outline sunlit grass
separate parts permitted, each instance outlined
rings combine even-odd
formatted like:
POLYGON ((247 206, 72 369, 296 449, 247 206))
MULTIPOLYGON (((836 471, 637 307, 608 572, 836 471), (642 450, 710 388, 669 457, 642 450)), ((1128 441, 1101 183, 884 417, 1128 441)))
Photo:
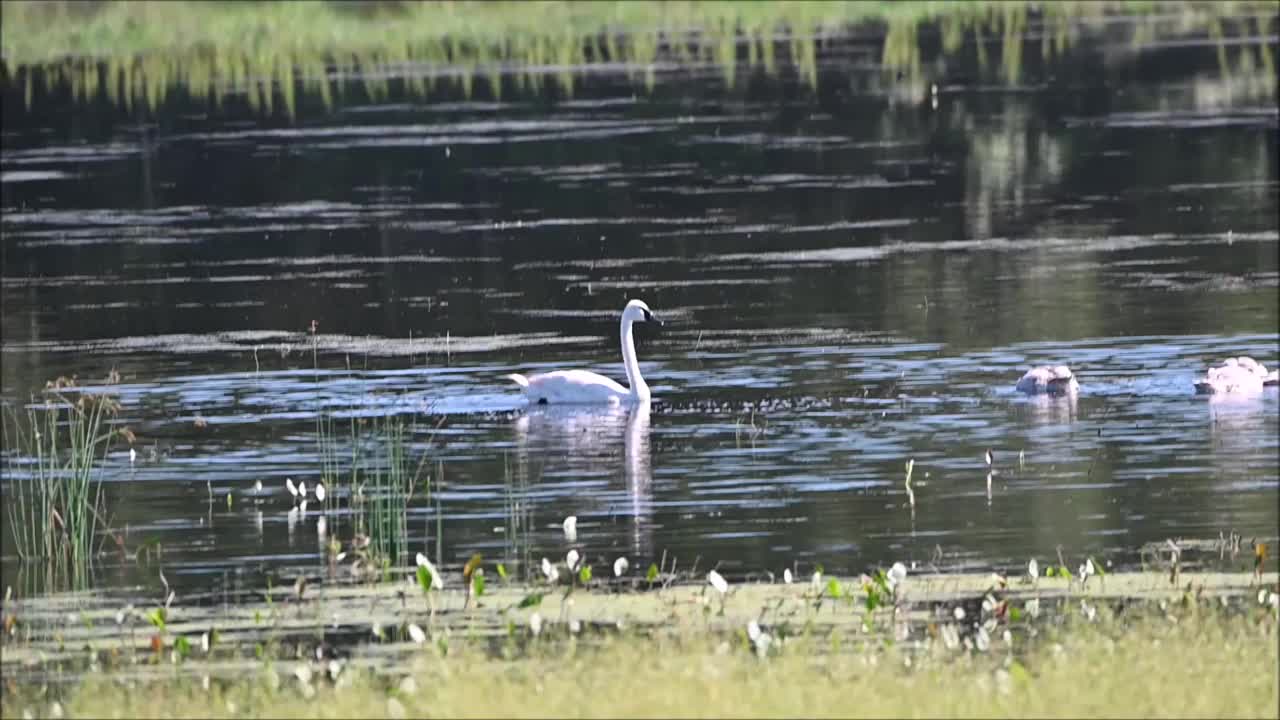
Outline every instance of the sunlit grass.
MULTIPOLYGON (((123 683, 98 675, 89 678, 57 702, 69 716, 166 717, 474 717, 653 717, 830 717, 1275 717, 1280 698, 1275 615, 1229 615, 1207 611, 1171 621, 1159 615, 1129 622, 1071 623, 1047 630, 1028 648, 993 641, 989 652, 950 651, 937 641, 909 652, 875 638, 837 651, 822 637, 796 637, 771 644, 764 654, 752 649, 746 630, 732 638, 647 639, 624 634, 591 646, 543 633, 515 661, 457 641, 445 646, 427 637, 411 657, 378 676, 353 668, 339 669, 335 679, 321 667, 286 661, 260 666, 238 681, 203 683, 199 677, 123 683)), ((20 717, 25 708, 46 716, 54 699, 31 690, 4 695, 4 717, 20 717)))
MULTIPOLYGON (((1116 12, 1159 16, 1163 28, 1205 28, 1214 17, 1257 15, 1253 19, 1213 25, 1218 36, 1265 32, 1263 17, 1274 16, 1274 6, 1255 2, 1168 4, 1149 2, 1071 2, 1040 4, 1025 2, 743 2, 433 2, 331 3, 309 2, 223 3, 114 2, 90 3, 14 0, 0 4, 1 76, 22 86, 29 106, 38 82, 47 91, 66 86, 78 100, 105 97, 115 104, 155 109, 174 88, 219 105, 227 94, 243 94, 251 106, 266 113, 296 114, 298 89, 317 92, 326 106, 345 90, 342 79, 357 76, 371 100, 387 97, 394 81, 419 98, 441 83, 459 87, 470 97, 478 80, 492 97, 501 97, 506 86, 522 90, 550 87, 571 95, 584 67, 602 62, 625 63, 635 79, 653 88, 655 62, 718 65, 728 86, 733 86, 740 65, 773 73, 781 62, 789 62, 810 85, 817 84, 816 56, 824 33, 869 22, 885 30, 881 61, 886 69, 915 76, 921 72, 921 23, 939 22, 944 54, 958 52, 967 38, 1001 39, 999 57, 988 61, 985 42, 976 43, 979 63, 994 65, 1006 81, 1018 82, 1026 33, 1033 14, 1045 24, 1039 51, 1047 59, 1073 46, 1081 23, 1097 22, 1116 12)), ((1157 35, 1155 27, 1143 27, 1144 37, 1157 35)), ((1263 65, 1272 62, 1264 45, 1263 65)))

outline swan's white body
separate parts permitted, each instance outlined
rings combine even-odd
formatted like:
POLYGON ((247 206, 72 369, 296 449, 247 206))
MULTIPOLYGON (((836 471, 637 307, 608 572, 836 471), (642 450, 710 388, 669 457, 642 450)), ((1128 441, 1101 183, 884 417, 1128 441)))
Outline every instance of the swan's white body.
POLYGON ((1269 372, 1262 364, 1247 356, 1227 359, 1207 371, 1206 375, 1195 382, 1196 392, 1202 394, 1260 394, 1265 386, 1280 384, 1280 372, 1276 371, 1269 372))
POLYGON ((1066 365, 1057 366, 1037 366, 1028 370, 1015 386, 1016 390, 1030 394, 1074 395, 1079 390, 1079 385, 1072 372, 1066 365))
POLYGON ((535 404, 615 404, 644 402, 650 399, 650 389, 641 375, 635 350, 633 328, 634 322, 655 321, 649 307, 641 300, 631 300, 624 308, 621 318, 621 343, 624 367, 629 387, 625 387, 607 377, 586 370, 563 370, 534 375, 511 374, 507 376, 523 388, 528 402, 535 404))

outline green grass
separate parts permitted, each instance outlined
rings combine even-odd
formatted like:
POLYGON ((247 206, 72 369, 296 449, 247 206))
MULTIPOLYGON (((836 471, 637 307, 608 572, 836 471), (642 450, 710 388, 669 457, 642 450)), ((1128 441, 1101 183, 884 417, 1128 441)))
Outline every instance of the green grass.
MULTIPOLYGON (((875 639, 835 651, 823 639, 797 637, 759 657, 743 637, 650 640, 624 635, 592 645, 540 637, 524 655, 508 660, 455 640, 446 652, 430 641, 380 675, 348 666, 331 682, 318 662, 305 686, 294 673, 304 662, 284 661, 258 667, 230 683, 214 679, 207 691, 199 678, 156 675, 153 681, 119 681, 108 675, 92 675, 57 701, 70 717, 778 717, 1275 717, 1280 699, 1277 671, 1277 627, 1274 612, 1228 616, 1209 611, 1177 617, 1150 616, 1130 621, 1072 622, 1049 628, 1027 648, 994 640, 988 653, 951 650, 926 637, 910 656, 875 639)), ((3 716, 20 717, 24 709, 48 716, 53 698, 30 688, 4 694, 3 716)))
MULTIPOLYGON (((183 53, 199 48, 255 55, 326 50, 338 55, 395 54, 424 44, 440 43, 453 52, 465 54, 468 48, 513 46, 513 50, 541 40, 570 35, 582 38, 598 33, 701 29, 712 34, 734 29, 751 34, 790 28, 806 32, 864 20, 924 19, 945 15, 977 16, 1025 9, 1025 3, 858 2, 799 2, 777 3, 733 2, 435 2, 375 3, 360 12, 346 4, 309 2, 227 3, 107 2, 97 9, 81 3, 20 1, 3 3, 4 60, 11 68, 54 61, 67 56, 106 58, 122 54, 183 53)), ((1090 14, 1104 11, 1097 3, 1073 3, 1066 12, 1090 14)), ((1126 7, 1151 8, 1156 3, 1123 3, 1126 7)))
POLYGON ((439 82, 459 83, 469 96, 479 77, 493 96, 502 96, 504 65, 518 69, 506 82, 524 90, 552 84, 571 95, 577 70, 603 56, 629 63, 653 87, 653 62, 659 58, 679 63, 714 63, 721 67, 728 85, 734 84, 739 52, 746 52, 747 65, 773 71, 783 53, 809 83, 816 82, 816 32, 870 21, 887 27, 882 59, 886 69, 919 73, 921 62, 917 33, 922 22, 940 21, 945 52, 957 51, 968 32, 1005 38, 1000 58, 1003 77, 1016 82, 1029 11, 1038 8, 1048 26, 1040 51, 1049 56, 1070 46, 1081 22, 1092 22, 1115 12, 1176 15, 1173 25, 1205 27, 1212 18, 1251 13, 1274 15, 1274 6, 1256 2, 1177 4, 1135 1, 1049 3, 976 1, 952 3, 908 0, 900 2, 730 2, 706 0, 679 2, 382 2, 369 5, 333 2, 101 2, 7 0, 0 5, 1 76, 23 86, 30 106, 38 74, 46 88, 65 86, 80 100, 102 96, 131 109, 135 103, 153 109, 176 87, 219 104, 226 92, 245 92, 251 105, 271 114, 279 104, 290 117, 296 112, 295 83, 319 93, 326 106, 344 89, 325 75, 329 69, 361 72, 367 95, 376 100, 390 92, 386 73, 399 74, 410 91, 421 96, 439 82))

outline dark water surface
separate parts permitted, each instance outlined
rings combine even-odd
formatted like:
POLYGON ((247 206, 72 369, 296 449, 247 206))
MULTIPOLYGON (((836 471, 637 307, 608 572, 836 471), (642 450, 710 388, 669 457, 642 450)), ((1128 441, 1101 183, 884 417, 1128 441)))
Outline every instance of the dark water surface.
MULTIPOLYGON (((621 71, 589 74, 570 98, 505 94, 501 100, 441 91, 429 104, 398 97, 362 105, 356 92, 330 113, 303 97, 296 121, 260 117, 234 101, 218 112, 177 99, 146 120, 105 105, 46 104, 25 112, 11 89, 3 100, 3 398, 20 402, 58 374, 94 379, 118 368, 123 420, 138 434, 136 463, 119 444, 105 463, 111 524, 134 545, 159 540, 168 581, 181 588, 214 585, 230 570, 290 572, 323 565, 316 510, 291 516, 285 478, 314 484, 320 472, 315 413, 336 413, 342 443, 351 417, 396 415, 413 424, 412 452, 426 454, 437 497, 408 508, 409 543, 455 566, 477 551, 509 565, 564 553, 561 519, 577 514, 580 545, 591 560, 625 554, 641 569, 664 554, 737 573, 819 563, 840 572, 906 560, 979 568, 1085 553, 1136 564, 1140 544, 1176 537, 1277 536, 1280 454, 1277 395, 1226 402, 1193 395, 1192 380, 1209 362, 1239 354, 1280 364, 1275 72, 1223 73, 1208 40, 1111 53, 1105 44, 1025 69, 1016 87, 985 84, 963 63, 943 75, 936 90, 883 83, 880 69, 829 48, 812 89, 791 70, 740 77, 732 90, 714 72, 674 71, 648 93, 621 71), (527 412, 505 373, 582 366, 622 380, 616 317, 631 297, 644 298, 667 325, 638 329, 639 355, 655 401, 641 412, 527 412), (1083 383, 1078 401, 1023 399, 1011 387, 1030 363, 1068 363, 1083 383), (914 458, 915 514, 906 506, 903 466, 914 458), (990 499, 983 451, 997 458, 990 499), (256 504, 248 494, 258 480, 270 493, 256 504)), ((155 569, 107 557, 97 571, 102 585, 156 584, 155 569)), ((351 539, 341 514, 325 519, 328 532, 351 539)), ((4 582, 19 574, 6 537, 4 582)), ((1230 62, 1262 45, 1230 47, 1230 62)))

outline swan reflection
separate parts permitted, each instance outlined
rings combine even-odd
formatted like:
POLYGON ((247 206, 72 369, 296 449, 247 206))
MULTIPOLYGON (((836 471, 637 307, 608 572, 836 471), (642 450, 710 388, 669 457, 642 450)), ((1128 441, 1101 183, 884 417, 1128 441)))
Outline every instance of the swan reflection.
POLYGON ((1270 454, 1274 459, 1274 439, 1278 417, 1275 404, 1259 396, 1243 396, 1227 394, 1209 395, 1208 408, 1212 446, 1217 456, 1217 464, 1231 465, 1243 470, 1248 468, 1250 463, 1256 461, 1259 454, 1270 454))
POLYGON ((1078 407, 1078 396, 1075 392, 1060 395, 1038 394, 1028 396, 1020 405, 1024 407, 1028 421, 1035 425, 1069 424, 1076 420, 1078 407))
POLYGON ((647 558, 653 545, 650 520, 652 513, 652 471, 650 445, 650 403, 646 401, 630 406, 534 406, 514 421, 516 440, 516 473, 522 487, 562 487, 554 500, 556 517, 591 514, 627 517, 631 525, 631 555, 647 558), (584 493, 582 485, 599 485, 601 490, 584 493))

